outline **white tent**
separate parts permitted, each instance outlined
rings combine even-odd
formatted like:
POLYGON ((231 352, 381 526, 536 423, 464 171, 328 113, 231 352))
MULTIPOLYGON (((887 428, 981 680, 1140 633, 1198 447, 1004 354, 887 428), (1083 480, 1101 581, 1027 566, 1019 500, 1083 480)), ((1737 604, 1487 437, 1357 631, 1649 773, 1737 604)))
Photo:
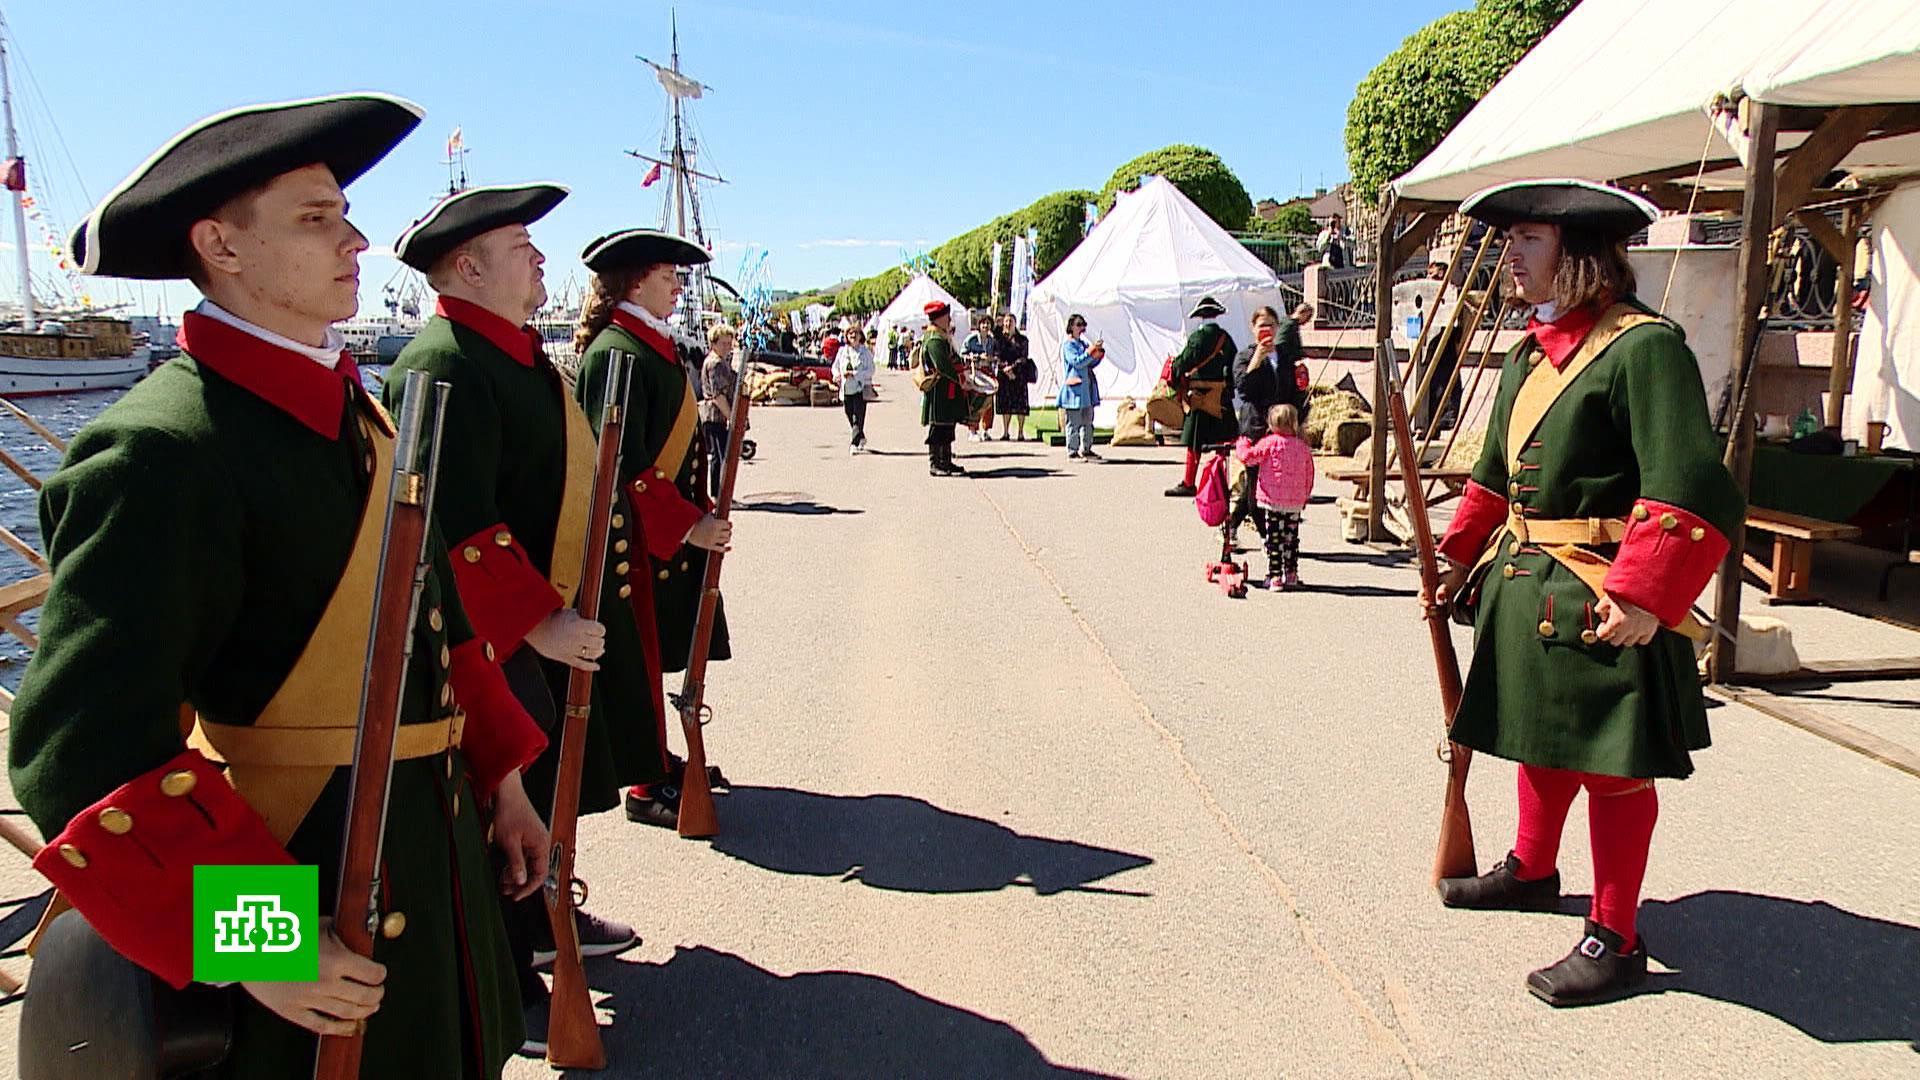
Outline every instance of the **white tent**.
POLYGON ((1101 395, 1100 422, 1109 422, 1122 397, 1144 398, 1152 391, 1165 358, 1179 351, 1194 324, 1185 317, 1200 297, 1211 295, 1229 310, 1219 321, 1244 345, 1251 311, 1265 304, 1280 308, 1283 300, 1276 275, 1165 179, 1154 176, 1114 208, 1061 264, 1035 286, 1029 301, 1028 334, 1040 377, 1034 396, 1035 404, 1049 404, 1058 388, 1065 322, 1070 314, 1079 313, 1089 321, 1088 337, 1106 340, 1106 359, 1095 371, 1101 395))
POLYGON ((964 339, 968 322, 968 309, 928 275, 920 274, 915 276, 869 326, 883 337, 889 329, 897 328, 905 330, 922 331, 930 324, 924 310, 926 304, 937 301, 947 303, 953 311, 956 331, 956 345, 964 339))

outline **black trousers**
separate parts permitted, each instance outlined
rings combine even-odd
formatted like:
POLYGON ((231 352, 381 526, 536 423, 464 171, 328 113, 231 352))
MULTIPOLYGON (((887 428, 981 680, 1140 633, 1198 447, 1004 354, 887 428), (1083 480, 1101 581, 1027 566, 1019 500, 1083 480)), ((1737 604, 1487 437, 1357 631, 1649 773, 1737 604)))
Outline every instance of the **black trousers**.
POLYGON ((866 443, 864 428, 868 403, 863 393, 857 393, 842 400, 850 428, 850 436, 851 446, 864 447, 866 443))
POLYGON ((955 422, 935 422, 928 425, 928 433, 924 443, 930 448, 949 447, 955 442, 955 422))
POLYGON ((729 443, 729 426, 723 423, 701 422, 700 429, 706 452, 707 476, 710 497, 718 499, 722 482, 722 475, 729 443))

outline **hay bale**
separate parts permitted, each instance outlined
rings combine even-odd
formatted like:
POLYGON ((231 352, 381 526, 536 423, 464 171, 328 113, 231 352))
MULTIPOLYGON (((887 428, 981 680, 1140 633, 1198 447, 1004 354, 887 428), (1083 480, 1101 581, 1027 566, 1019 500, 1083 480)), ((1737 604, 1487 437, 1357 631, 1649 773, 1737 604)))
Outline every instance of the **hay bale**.
POLYGON ((1317 384, 1309 389, 1308 416, 1303 434, 1310 446, 1331 452, 1347 454, 1352 452, 1353 446, 1340 447, 1338 433, 1343 423, 1355 420, 1364 420, 1370 416, 1370 409, 1358 394, 1317 384))

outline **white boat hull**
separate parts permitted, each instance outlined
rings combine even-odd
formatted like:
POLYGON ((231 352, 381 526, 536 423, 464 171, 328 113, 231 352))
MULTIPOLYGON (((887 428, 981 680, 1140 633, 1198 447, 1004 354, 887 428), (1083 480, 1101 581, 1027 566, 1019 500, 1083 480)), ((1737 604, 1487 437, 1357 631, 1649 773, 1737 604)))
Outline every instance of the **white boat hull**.
POLYGON ((88 390, 123 388, 131 386, 147 373, 150 364, 144 348, 129 356, 95 359, 51 359, 0 355, 0 396, 13 397, 67 393, 88 390))

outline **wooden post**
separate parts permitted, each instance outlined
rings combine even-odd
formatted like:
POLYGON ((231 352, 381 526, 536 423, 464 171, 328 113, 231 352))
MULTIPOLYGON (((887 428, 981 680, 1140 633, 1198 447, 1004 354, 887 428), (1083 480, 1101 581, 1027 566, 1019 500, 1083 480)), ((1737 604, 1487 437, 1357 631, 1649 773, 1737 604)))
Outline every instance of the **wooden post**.
POLYGON ((1825 422, 1828 428, 1837 429, 1841 427, 1845 400, 1850 389, 1852 369, 1853 297, 1852 283, 1858 272, 1855 260, 1860 223, 1860 212, 1858 206, 1848 206, 1843 213, 1842 243, 1843 253, 1839 254, 1835 298, 1835 320, 1829 383, 1829 393, 1825 422))
MULTIPOLYGON (((1735 405, 1730 423, 1726 462, 1736 484, 1743 493, 1749 489, 1754 438, 1752 387, 1761 328, 1760 316, 1770 288, 1769 259, 1772 225, 1775 220, 1776 148, 1779 117, 1778 107, 1754 101, 1750 149, 1746 168, 1740 256, 1742 273, 1738 285, 1734 367, 1735 405)), ((1715 684, 1730 681, 1736 670, 1736 647, 1744 572, 1745 518, 1735 521, 1729 536, 1730 550, 1720 569, 1715 608, 1718 633, 1714 641, 1710 677, 1715 684)))
POLYGON ((1376 254, 1375 338, 1374 385, 1368 511, 1368 539, 1376 543, 1392 539, 1383 522, 1386 497, 1389 427, 1388 394, 1393 392, 1380 356, 1380 349, 1391 349, 1391 321, 1393 277, 1397 266, 1392 264, 1394 249, 1394 229, 1398 214, 1395 198, 1390 191, 1385 195, 1376 254))

